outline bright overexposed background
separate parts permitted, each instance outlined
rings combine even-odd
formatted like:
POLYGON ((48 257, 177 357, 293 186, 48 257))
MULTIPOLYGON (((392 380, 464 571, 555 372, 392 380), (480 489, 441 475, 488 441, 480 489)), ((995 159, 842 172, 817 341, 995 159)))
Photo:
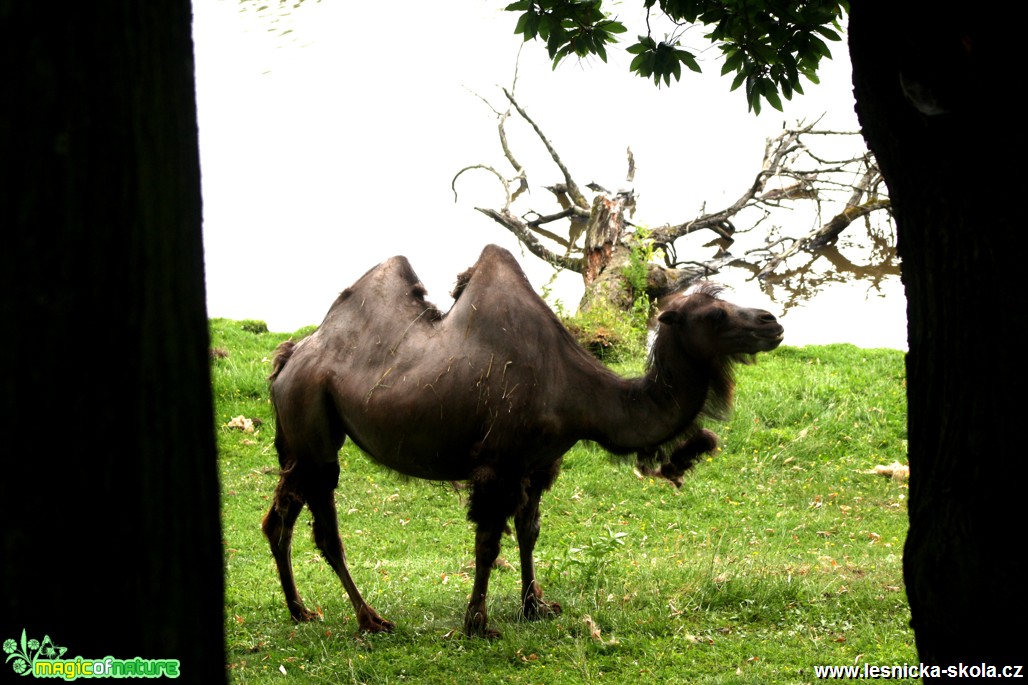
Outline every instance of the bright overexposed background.
MULTIPOLYGON (((760 167, 765 141, 788 123, 822 117, 822 128, 857 131, 846 44, 832 43, 834 59, 823 64, 820 85, 811 84, 780 113, 767 107, 759 117, 747 112, 741 92, 729 92, 730 79, 719 77, 720 64, 699 30, 686 34, 686 44, 700 52, 704 75, 685 72, 680 83, 661 88, 628 72, 630 55, 611 49, 608 62, 570 60, 553 70, 541 43, 524 45, 513 33, 516 15, 502 11, 505 1, 456 0, 440 3, 399 0, 381 4, 306 0, 298 7, 233 0, 194 0, 194 31, 203 191, 208 314, 213 317, 264 319, 273 331, 288 331, 319 322, 336 295, 368 269, 393 254, 406 254, 437 304, 446 309, 455 275, 473 263, 485 243, 498 243, 513 250, 538 288, 551 279, 552 269, 520 248, 513 236, 473 208, 502 206, 501 186, 485 172, 466 172, 457 183, 456 202, 450 181, 462 167, 485 163, 507 172, 496 135, 496 116, 481 98, 505 108, 500 86, 509 87, 518 66, 517 99, 543 128, 580 184, 594 181, 614 190, 624 185, 628 146, 636 158, 637 219, 652 226, 694 218, 703 206, 716 210, 736 199, 760 167)), ((867 346, 906 347, 903 288, 895 277, 874 288, 859 284, 826 288, 812 300, 786 310, 751 281, 725 273, 734 302, 766 308, 783 317, 788 345, 845 341, 867 346)), ((551 206, 539 187, 562 180, 543 148, 522 123, 511 121, 511 141, 536 190, 540 210, 551 206)), ((573 307, 581 293, 581 277, 566 273, 557 280, 554 295, 573 307)))

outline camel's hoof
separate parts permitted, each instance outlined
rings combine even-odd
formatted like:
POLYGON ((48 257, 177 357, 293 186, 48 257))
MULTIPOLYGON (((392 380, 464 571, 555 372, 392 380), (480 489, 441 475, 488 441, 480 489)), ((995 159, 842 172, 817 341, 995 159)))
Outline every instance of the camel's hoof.
POLYGON ((502 633, 495 629, 484 626, 471 626, 465 625, 464 629, 464 633, 467 637, 474 638, 497 639, 502 638, 502 633))
POLYGON ((362 622, 359 626, 360 632, 371 633, 393 632, 395 627, 395 623, 382 619, 375 621, 368 621, 362 622))
POLYGON ((395 628, 395 624, 381 617, 372 609, 369 607, 358 614, 358 625, 361 632, 371 633, 392 632, 395 628))
POLYGON ((290 612, 294 622, 302 623, 321 620, 321 616, 318 612, 312 611, 302 606, 292 608, 290 612))
POLYGON ((500 632, 487 626, 487 615, 483 612, 468 612, 464 622, 464 634, 469 637, 483 637, 489 639, 496 639, 502 636, 500 632))
POLYGON ((533 620, 547 619, 559 616, 562 612, 562 608, 560 604, 556 602, 551 602, 536 598, 535 600, 527 602, 523 608, 523 615, 526 620, 533 620))

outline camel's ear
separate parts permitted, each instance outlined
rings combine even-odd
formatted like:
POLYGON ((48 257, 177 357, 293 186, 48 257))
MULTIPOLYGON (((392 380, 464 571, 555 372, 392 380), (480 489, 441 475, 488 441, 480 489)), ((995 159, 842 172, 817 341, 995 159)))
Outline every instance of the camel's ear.
POLYGON ((677 311, 673 310, 669 310, 661 313, 658 318, 658 321, 667 325, 672 325, 680 320, 680 315, 677 311))

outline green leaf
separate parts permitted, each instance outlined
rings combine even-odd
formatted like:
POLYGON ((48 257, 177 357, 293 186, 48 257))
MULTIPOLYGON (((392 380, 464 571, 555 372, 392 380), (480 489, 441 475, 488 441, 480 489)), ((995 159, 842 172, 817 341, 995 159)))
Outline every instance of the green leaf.
POLYGON ((649 77, 653 72, 652 61, 653 57, 651 53, 646 53, 636 56, 630 65, 630 71, 637 72, 640 76, 649 77))
MULTIPOLYGON (((781 89, 781 93, 787 100, 791 100, 793 89, 791 83, 787 80, 780 82, 781 89)), ((781 109, 780 107, 777 109, 781 109)))
POLYGON ((532 4, 531 0, 519 0, 516 2, 514 2, 508 5, 503 9, 506 11, 525 11, 530 9, 532 4))
POLYGON ((627 51, 632 54, 639 54, 646 51, 656 50, 656 43, 650 36, 638 36, 638 42, 629 47, 627 51))
POLYGON ((842 39, 840 35, 831 29, 825 26, 821 25, 816 25, 812 27, 814 31, 824 36, 828 39, 834 41, 841 41, 842 39))
POLYGON ((529 13, 525 13, 520 16, 517 23, 514 31, 515 35, 520 34, 524 34, 525 41, 535 37, 536 32, 533 20, 536 15, 529 13))
POLYGON ((766 97, 768 93, 776 91, 776 87, 773 81, 766 77, 760 77, 755 84, 755 90, 766 97))
POLYGON ((781 100, 777 91, 773 88, 765 92, 764 96, 770 105, 778 111, 782 111, 783 109, 781 100))
POLYGON ((738 89, 747 78, 747 71, 744 69, 740 69, 740 70, 733 81, 729 91, 734 91, 738 89))
POLYGON ((825 57, 831 57, 831 52, 828 46, 816 36, 812 35, 809 38, 812 46, 817 53, 825 57))
POLYGON ((542 15, 536 15, 535 27, 538 37, 545 41, 549 39, 552 19, 549 17, 542 15))
POLYGON ((720 74, 723 76, 733 71, 737 71, 743 62, 744 55, 742 51, 738 49, 732 49, 725 53, 726 54, 726 58, 720 74))
POLYGON ((701 67, 697 62, 693 54, 687 51, 678 49, 675 53, 681 63, 683 63, 692 71, 698 73, 702 73, 701 67))
POLYGON ((820 84, 819 78, 815 70, 811 69, 804 69, 803 72, 804 76, 810 81, 815 84, 820 84))
POLYGON ((558 55, 567 44, 567 36, 565 32, 561 31, 554 31, 551 32, 547 41, 547 47, 548 53, 551 58, 557 58, 558 55))

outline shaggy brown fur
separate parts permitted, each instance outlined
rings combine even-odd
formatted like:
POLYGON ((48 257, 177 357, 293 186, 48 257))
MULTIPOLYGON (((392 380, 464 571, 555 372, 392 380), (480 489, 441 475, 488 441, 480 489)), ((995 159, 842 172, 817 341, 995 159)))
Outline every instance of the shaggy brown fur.
POLYGON ((663 313, 649 368, 642 378, 621 379, 581 348, 534 291, 510 252, 488 245, 476 264, 459 277, 454 306, 444 315, 425 299, 425 292, 405 257, 394 257, 371 270, 338 297, 317 331, 299 343, 283 343, 275 358, 271 380, 281 478, 262 526, 271 546, 291 615, 300 622, 318 617, 304 606, 294 583, 290 555, 293 526, 304 504, 312 510, 315 542, 340 579, 356 611, 359 628, 371 632, 394 628, 363 600, 346 566, 332 494, 339 476, 338 451, 348 436, 375 461, 410 477, 470 483, 468 518, 476 524, 474 585, 463 623, 466 634, 495 636, 487 621, 486 596, 490 573, 508 520, 513 519, 520 550, 523 615, 530 619, 560 613, 560 604, 545 601, 535 577, 533 553, 539 530, 539 500, 557 476, 564 453, 580 440, 591 440, 618 454, 634 454, 673 481, 717 443, 712 433, 699 430, 695 422, 703 410, 719 416, 731 401, 731 364, 741 356, 776 348, 784 331, 770 313, 731 305, 706 286, 671 302, 663 313))

